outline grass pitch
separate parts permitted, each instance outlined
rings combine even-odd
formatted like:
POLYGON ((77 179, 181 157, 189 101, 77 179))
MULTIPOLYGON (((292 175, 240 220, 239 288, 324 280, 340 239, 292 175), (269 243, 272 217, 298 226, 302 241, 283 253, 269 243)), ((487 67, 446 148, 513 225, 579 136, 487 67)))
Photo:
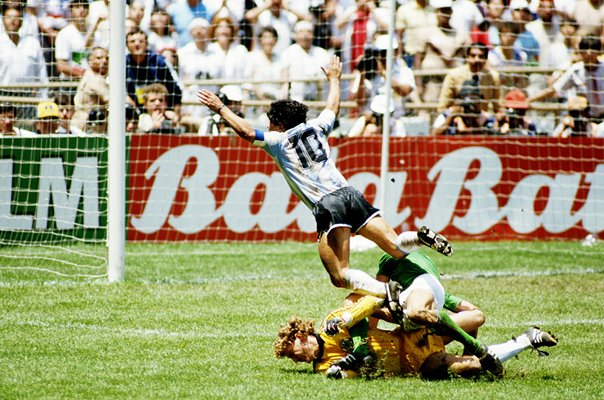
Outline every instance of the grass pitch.
MULTIPOLYGON (((220 244, 128 245, 126 282, 108 285, 104 280, 52 274, 45 269, 56 270, 44 257, 30 257, 32 269, 13 268, 22 249, 4 248, 0 276, 0 399, 78 399, 91 398, 142 399, 182 398, 203 399, 399 399, 602 399, 604 368, 604 249, 601 244, 588 248, 574 242, 510 243, 458 243, 450 259, 426 250, 440 267, 446 289, 477 304, 487 314, 487 322, 479 334, 486 343, 502 342, 535 324, 558 335, 560 343, 547 358, 528 351, 505 363, 505 378, 494 382, 483 379, 428 382, 413 378, 335 381, 311 373, 311 366, 274 358, 272 344, 278 327, 293 315, 320 320, 329 311, 339 305, 346 292, 332 287, 320 262, 314 244, 220 244)), ((352 265, 375 275, 379 250, 352 254, 352 265)), ((73 261, 78 262, 79 253, 72 253, 73 261)), ((67 265, 64 272, 76 269, 67 265)), ((39 250, 47 255, 52 249, 39 250)))

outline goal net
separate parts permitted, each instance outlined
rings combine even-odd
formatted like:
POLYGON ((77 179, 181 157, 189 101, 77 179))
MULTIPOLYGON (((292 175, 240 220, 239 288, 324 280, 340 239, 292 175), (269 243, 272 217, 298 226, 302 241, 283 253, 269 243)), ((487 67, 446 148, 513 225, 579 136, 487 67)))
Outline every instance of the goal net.
POLYGON ((169 243, 183 241, 315 241, 314 217, 293 194, 272 160, 262 151, 238 139, 226 122, 196 101, 199 89, 209 90, 258 129, 267 129, 267 110, 274 99, 291 98, 308 104, 311 119, 324 108, 328 89, 322 69, 335 54, 343 61, 341 112, 330 138, 331 156, 350 183, 364 192, 369 201, 382 208, 389 223, 399 230, 427 225, 455 239, 575 239, 604 230, 604 129, 599 76, 588 80, 591 69, 580 69, 576 61, 597 64, 602 45, 592 37, 600 34, 602 21, 595 21, 581 8, 552 9, 548 2, 494 2, 462 11, 447 0, 433 0, 425 10, 414 9, 415 2, 295 1, 204 1, 134 0, 126 2, 125 20, 113 21, 107 1, 1 1, 0 80, 0 274, 31 272, 83 278, 106 277, 108 228, 109 146, 113 134, 125 137, 125 204, 113 205, 126 211, 124 233, 129 242, 169 243), (109 43, 116 24, 125 29, 124 81, 109 74, 109 43), (125 88, 123 128, 108 127, 111 93, 125 88))

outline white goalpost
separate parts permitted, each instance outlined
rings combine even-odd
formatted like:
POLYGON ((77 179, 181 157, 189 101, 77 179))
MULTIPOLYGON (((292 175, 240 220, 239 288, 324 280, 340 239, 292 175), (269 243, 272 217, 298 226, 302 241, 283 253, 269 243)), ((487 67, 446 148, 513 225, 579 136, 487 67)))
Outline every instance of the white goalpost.
POLYGON ((110 87, 109 116, 108 135, 109 139, 108 170, 108 226, 107 233, 108 255, 108 282, 118 282, 123 280, 125 272, 126 198, 126 163, 125 110, 126 87, 125 82, 125 23, 125 8, 121 2, 113 1, 110 5, 110 21, 112 21, 110 40, 109 75, 113 83, 110 87))

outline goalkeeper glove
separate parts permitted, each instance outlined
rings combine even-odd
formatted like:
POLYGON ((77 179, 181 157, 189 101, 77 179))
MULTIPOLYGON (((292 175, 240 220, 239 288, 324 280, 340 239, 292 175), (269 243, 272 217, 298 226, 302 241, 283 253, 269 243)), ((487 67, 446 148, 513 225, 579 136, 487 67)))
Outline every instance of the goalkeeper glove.
POLYGON ((336 317, 326 321, 324 325, 324 331, 327 335, 332 336, 336 335, 339 331, 339 324, 343 323, 343 319, 336 317))

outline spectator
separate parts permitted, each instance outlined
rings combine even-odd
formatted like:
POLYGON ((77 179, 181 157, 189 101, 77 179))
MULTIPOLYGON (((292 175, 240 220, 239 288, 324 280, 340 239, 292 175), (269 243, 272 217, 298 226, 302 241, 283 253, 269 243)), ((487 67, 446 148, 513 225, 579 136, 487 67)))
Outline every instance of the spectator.
POLYGON ((589 107, 587 99, 583 96, 576 96, 570 98, 568 102, 568 115, 562 119, 562 120, 551 133, 551 137, 558 137, 563 138, 580 136, 593 137, 603 137, 602 127, 590 120, 589 115, 589 107))
MULTIPOLYGON (((351 90, 352 94, 356 93, 357 102, 361 108, 364 113, 377 95, 387 93, 389 89, 386 86, 386 59, 388 47, 392 46, 395 52, 398 48, 398 41, 392 41, 387 35, 378 35, 373 46, 367 47, 365 56, 357 66, 358 69, 353 72, 358 75, 351 90)), ((404 105, 403 100, 412 93, 416 89, 415 78, 412 71, 399 56, 393 60, 391 76, 391 86, 394 96, 392 101, 395 106, 394 117, 398 119, 405 114, 404 105)))
POLYGON ((559 68, 567 67, 575 61, 572 57, 575 57, 579 42, 577 34, 578 24, 572 19, 568 18, 564 18, 560 23, 559 27, 560 31, 556 41, 553 42, 545 55, 545 64, 552 67, 559 68))
MULTIPOLYGON (((492 67, 496 68, 507 67, 521 67, 526 65, 528 58, 526 52, 513 45, 516 39, 516 24, 511 21, 505 21, 499 25, 499 44, 489 52, 488 60, 492 67)), ((500 75, 501 84, 506 87, 519 87, 524 88, 528 85, 528 81, 526 75, 513 72, 501 72, 500 75)))
POLYGON ((264 3, 246 12, 245 17, 248 23, 256 26, 254 37, 257 36, 260 28, 266 26, 270 26, 274 27, 278 35, 278 41, 273 52, 280 54, 292 43, 292 33, 295 23, 300 20, 312 21, 310 13, 301 13, 292 8, 283 0, 266 0, 264 3))
POLYGON ((542 67, 555 67, 555 65, 548 65, 548 54, 551 47, 556 41, 562 41, 562 35, 560 32, 560 18, 555 13, 556 10, 554 0, 540 0, 537 12, 538 18, 526 24, 526 30, 532 33, 539 44, 539 65, 542 67))
POLYGON ((576 0, 574 6, 574 11, 571 15, 577 22, 579 26, 578 33, 579 36, 592 36, 601 37, 604 23, 604 3, 600 0, 576 0))
POLYGON ((538 65, 540 48, 539 43, 532 33, 528 30, 526 28, 527 23, 531 21, 532 17, 527 0, 511 0, 509 8, 512 16, 512 20, 516 25, 516 39, 514 43, 514 47, 521 51, 525 51, 527 55, 527 64, 532 65, 538 65))
MULTIPOLYGON (((209 38, 209 22, 202 18, 194 18, 189 25, 189 33, 193 40, 178 50, 179 66, 178 74, 184 85, 183 98, 184 103, 195 101, 197 91, 202 87, 198 84, 192 84, 192 81, 210 79, 214 78, 215 71, 211 63, 211 53, 208 52, 209 38)), ((183 105, 181 122, 186 128, 187 132, 197 132, 199 128, 202 118, 208 115, 207 108, 203 107, 191 106, 183 105)), ((218 86, 203 86, 209 90, 218 91, 218 86)))
MULTIPOLYGON (((378 31, 384 31, 388 29, 388 21, 383 20, 374 12, 376 7, 374 1, 362 0, 357 0, 355 5, 351 5, 336 15, 340 15, 335 19, 334 24, 342 38, 341 52, 343 65, 346 71, 353 71, 364 53, 365 45, 368 44, 378 31)), ((343 90, 344 95, 347 90, 343 90)))
POLYGON ((8 103, 0 103, 0 136, 12 136, 29 137, 36 136, 36 133, 23 129, 19 128, 15 126, 16 110, 15 105, 8 103))
MULTIPOLYGON (((295 42, 284 51, 281 57, 283 67, 282 78, 293 81, 297 79, 316 78, 322 82, 322 72, 320 68, 328 65, 330 61, 330 57, 325 49, 312 45, 314 29, 311 23, 307 21, 299 21, 294 28, 295 42)), ((290 91, 289 96, 284 96, 298 101, 323 99, 327 94, 320 91, 317 82, 291 82, 290 91)))
POLYGON ((94 34, 91 47, 102 47, 107 49, 109 48, 110 36, 109 9, 109 0, 95 0, 90 3, 87 21, 87 25, 94 34))
POLYGON ((57 66, 57 70, 63 78, 77 77, 81 77, 84 73, 88 66, 86 58, 87 54, 87 50, 92 44, 94 32, 86 30, 86 23, 89 5, 88 0, 71 0, 69 6, 69 24, 59 31, 56 38, 55 55, 57 66))
POLYGON ((178 36, 174 30, 170 16, 164 9, 156 9, 151 13, 150 20, 150 24, 148 38, 149 49, 161 55, 164 50, 169 50, 173 52, 176 52, 178 40, 178 36))
POLYGON ((309 8, 314 28, 314 34, 313 45, 324 48, 326 50, 337 47, 334 41, 334 24, 336 13, 337 0, 320 0, 312 2, 309 8))
POLYGON ((490 134, 494 133, 495 119, 481 109, 481 105, 483 98, 481 89, 476 79, 471 79, 464 82, 455 101, 451 104, 438 115, 434 121, 431 131, 431 135, 435 136, 446 135, 485 134, 490 134))
POLYGON ((602 50, 602 44, 599 37, 582 37, 579 46, 579 53, 581 61, 573 63, 563 74, 554 81, 552 85, 529 98, 529 104, 555 95, 561 98, 565 97, 569 98, 578 95, 586 97, 589 105, 588 112, 593 121, 599 124, 604 116, 604 62, 598 60, 602 50))
POLYGON ((168 89, 162 83, 152 83, 144 89, 144 112, 139 116, 138 129, 138 133, 155 133, 168 134, 183 133, 183 129, 178 124, 178 117, 176 113, 168 109, 168 89))
POLYGON ((505 6, 503 0, 488 0, 487 5, 487 19, 489 24, 488 33, 489 43, 491 47, 495 46, 500 44, 499 37, 499 28, 503 21, 503 15, 505 10, 505 6))
POLYGON ((109 90, 109 85, 107 77, 108 69, 108 57, 107 50, 101 47, 94 47, 90 53, 88 58, 89 68, 79 82, 76 94, 74 98, 75 110, 74 115, 71 121, 71 129, 95 133, 106 133, 106 122, 108 114, 109 90))
POLYGON ((492 114, 498 112, 500 108, 500 80, 499 73, 487 65, 488 52, 488 48, 482 44, 476 43, 472 43, 466 50, 466 64, 451 70, 446 74, 439 98, 438 107, 439 112, 443 111, 453 104, 458 97, 462 84, 469 80, 477 81, 481 96, 481 111, 488 111, 490 103, 492 110, 492 114))
POLYGON ((70 93, 60 92, 54 98, 54 102, 58 105, 59 109, 60 118, 59 123, 56 133, 61 134, 72 134, 81 136, 85 134, 82 130, 75 128, 71 128, 71 123, 74 113, 74 101, 73 97, 70 93))
MULTIPOLYGON (((34 82, 45 84, 49 82, 43 52, 37 39, 32 36, 24 36, 19 33, 21 25, 23 8, 7 4, 2 10, 2 25, 5 29, 0 35, 0 85, 7 85, 34 82)), ((47 98, 47 89, 25 88, 19 89, 0 89, 0 95, 6 96, 47 98)), ((19 108, 16 119, 35 119, 35 108, 25 106, 19 108)))
MULTIPOLYGON (((463 53, 465 48, 470 44, 468 35, 461 31, 456 31, 451 27, 450 22, 453 4, 451 0, 431 0, 432 7, 436 10, 437 20, 437 26, 430 26, 425 28, 421 36, 421 49, 415 56, 416 67, 422 70, 439 69, 448 69, 458 67, 463 61, 463 53)), ((423 77, 418 86, 419 91, 419 95, 424 102, 436 102, 442 85, 443 79, 442 75, 429 75, 423 77)))
POLYGON ((505 112, 504 117, 499 121, 499 133, 504 135, 523 136, 535 136, 537 129, 535 124, 526 116, 526 112, 529 106, 523 91, 519 89, 512 89, 506 94, 504 102, 505 112))
POLYGON ((476 27, 483 23, 484 17, 477 5, 471 0, 454 0, 452 9, 451 26, 456 30, 461 31, 469 35, 473 27, 476 27))
POLYGON ((202 0, 186 0, 182 1, 175 1, 166 7, 166 10, 171 17, 176 31, 178 35, 178 49, 184 46, 192 40, 188 27, 190 22, 195 18, 201 18, 209 21, 211 20, 211 16, 208 12, 202 0))
POLYGON ((127 9, 127 18, 133 20, 137 27, 144 31, 148 32, 147 27, 142 25, 142 22, 145 16, 145 7, 143 1, 139 0, 130 0, 127 9))
MULTIPOLYGON (((19 9, 22 15, 21 25, 18 32, 21 37, 29 36, 33 36, 36 40, 40 41, 41 39, 38 19, 36 15, 36 11, 31 0, 27 1, 23 0, 3 0, 1 3, 0 9, 3 13, 6 8, 15 7, 19 9)), ((5 32, 4 25, 0 23, 0 33, 5 32)))
MULTIPOLYGON (((378 94, 372 99, 369 110, 364 112, 357 120, 350 129, 347 135, 348 137, 371 136, 379 136, 383 134, 383 130, 384 116, 386 112, 386 96, 382 94, 378 94)), ((390 136, 405 136, 404 127, 401 121, 394 116, 395 107, 393 101, 388 108, 391 115, 389 133, 390 136)))
MULTIPOLYGON (((437 15, 433 3, 441 7, 443 2, 441 1, 431 1, 429 5, 427 0, 412 0, 398 7, 396 15, 396 27, 399 33, 401 43, 404 43, 404 58, 407 65, 411 68, 420 66, 420 62, 414 60, 416 54, 423 51, 425 42, 424 31, 437 26, 438 22, 437 15)), ((449 7, 452 7, 452 1, 450 1, 449 7)))
POLYGON ((168 108, 173 109, 176 114, 180 116, 180 111, 182 95, 182 90, 177 78, 177 74, 161 55, 148 50, 147 40, 147 36, 142 30, 138 29, 126 35, 127 46, 129 53, 126 57, 126 76, 127 94, 129 97, 132 105, 141 106, 144 102, 143 95, 144 88, 152 83, 160 83, 166 86, 168 90, 168 108))
POLYGON ((225 79, 242 79, 247 78, 245 74, 249 54, 245 46, 238 44, 236 35, 237 31, 233 20, 227 17, 222 17, 212 20, 209 30, 209 34, 211 41, 208 47, 208 52, 212 54, 211 61, 212 74, 214 78, 225 79))
POLYGON ((59 125, 60 112, 57 104, 53 102, 40 102, 37 107, 37 120, 35 124, 36 130, 38 134, 53 134, 57 133, 59 125))
MULTIPOLYGON (((204 136, 223 136, 234 135, 235 131, 230 127, 220 115, 219 113, 214 113, 205 118, 200 126, 198 134, 204 136)), ((236 85, 226 85, 222 87, 217 95, 226 106, 237 115, 242 118, 245 117, 242 104, 243 97, 243 93, 240 87, 236 85)))
POLYGON ((138 123, 141 113, 139 109, 129 104, 126 104, 125 111, 126 126, 125 129, 127 134, 133 134, 137 133, 138 129, 138 123))
POLYGON ((49 76, 58 76, 58 71, 56 70, 55 51, 55 43, 58 32, 68 24, 69 11, 68 11, 70 0, 28 0, 28 7, 34 10, 38 20, 41 37, 41 45, 44 51, 44 56, 47 63, 47 71, 49 76))
MULTIPOLYGON (((278 39, 278 32, 272 27, 268 26, 260 29, 258 36, 258 47, 250 53, 248 68, 246 75, 252 80, 270 80, 280 76, 282 67, 280 56, 273 51, 278 39)), ((275 100, 279 98, 281 85, 276 83, 252 83, 249 87, 255 98, 265 100, 275 100)))

